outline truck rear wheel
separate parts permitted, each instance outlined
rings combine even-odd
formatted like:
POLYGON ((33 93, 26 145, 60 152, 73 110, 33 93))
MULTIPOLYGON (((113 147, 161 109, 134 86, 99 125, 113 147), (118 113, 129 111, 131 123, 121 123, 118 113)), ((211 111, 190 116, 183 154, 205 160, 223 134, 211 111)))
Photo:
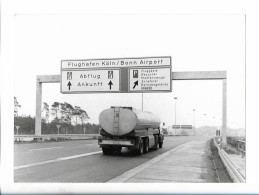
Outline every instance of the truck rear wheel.
POLYGON ((103 154, 106 155, 111 154, 113 150, 111 149, 113 148, 108 148, 102 147, 103 154))
POLYGON ((163 139, 160 143, 159 141, 159 148, 162 148, 163 146, 163 139))
POLYGON ((122 147, 116 147, 118 148, 114 148, 114 152, 120 153, 122 149, 122 147))
POLYGON ((149 141, 147 137, 144 141, 144 151, 142 152, 147 153, 149 150, 149 141))

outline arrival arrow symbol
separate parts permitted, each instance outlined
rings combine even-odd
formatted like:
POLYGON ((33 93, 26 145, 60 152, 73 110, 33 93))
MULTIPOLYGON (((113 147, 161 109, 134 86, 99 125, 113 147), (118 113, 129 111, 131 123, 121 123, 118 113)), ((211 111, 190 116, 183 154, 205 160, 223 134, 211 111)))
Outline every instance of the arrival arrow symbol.
POLYGON ((112 84, 113 85, 112 81, 110 80, 111 81, 107 84, 110 85, 110 91, 111 89, 112 84))
POLYGON ((133 90, 137 85, 138 87, 138 80, 134 82, 133 90))
POLYGON ((70 91, 70 88, 72 85, 70 81, 69 82, 67 85, 70 91))

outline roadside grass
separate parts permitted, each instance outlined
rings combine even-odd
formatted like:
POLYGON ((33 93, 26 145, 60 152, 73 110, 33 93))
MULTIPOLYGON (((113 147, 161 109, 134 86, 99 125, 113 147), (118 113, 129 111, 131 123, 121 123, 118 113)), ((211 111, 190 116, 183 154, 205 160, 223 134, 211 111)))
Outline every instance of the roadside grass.
POLYGON ((245 141, 245 137, 243 136, 228 136, 227 139, 227 148, 224 150, 229 154, 238 154, 241 152, 238 149, 238 142, 236 141, 240 140, 245 141))

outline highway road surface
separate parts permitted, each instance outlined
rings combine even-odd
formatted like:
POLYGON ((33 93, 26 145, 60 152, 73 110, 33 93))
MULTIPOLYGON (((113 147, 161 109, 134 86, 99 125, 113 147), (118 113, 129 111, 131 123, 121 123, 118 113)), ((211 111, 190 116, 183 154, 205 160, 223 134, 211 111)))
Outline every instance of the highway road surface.
POLYGON ((162 149, 154 150, 149 151, 147 154, 139 155, 134 154, 126 149, 123 150, 121 154, 107 155, 103 155, 101 149, 98 145, 96 140, 85 140, 56 142, 34 143, 23 143, 14 145, 14 181, 17 182, 86 182, 93 182, 102 183, 120 175, 129 170, 167 151, 197 138, 199 137, 187 136, 178 136, 176 137, 165 137, 164 144, 162 149))

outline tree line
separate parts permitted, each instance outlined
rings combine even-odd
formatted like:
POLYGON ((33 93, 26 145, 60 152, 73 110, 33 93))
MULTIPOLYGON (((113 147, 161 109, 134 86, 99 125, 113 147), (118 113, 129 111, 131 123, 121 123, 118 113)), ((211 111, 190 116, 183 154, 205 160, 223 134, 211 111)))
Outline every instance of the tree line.
MULTIPOLYGON (((42 116, 42 120, 41 118, 42 124, 42 134, 75 134, 94 133, 98 133, 100 126, 95 124, 91 124, 87 122, 90 118, 86 111, 78 106, 73 106, 66 102, 63 103, 59 102, 55 102, 50 105, 43 101, 42 112, 41 110, 42 116)), ((15 134, 22 134, 35 134, 35 117, 28 116, 22 115, 21 117, 18 113, 18 109, 22 106, 18 103, 17 97, 14 97, 14 123, 15 125, 14 130, 15 134), (17 131, 17 126, 19 127, 17 131)))

